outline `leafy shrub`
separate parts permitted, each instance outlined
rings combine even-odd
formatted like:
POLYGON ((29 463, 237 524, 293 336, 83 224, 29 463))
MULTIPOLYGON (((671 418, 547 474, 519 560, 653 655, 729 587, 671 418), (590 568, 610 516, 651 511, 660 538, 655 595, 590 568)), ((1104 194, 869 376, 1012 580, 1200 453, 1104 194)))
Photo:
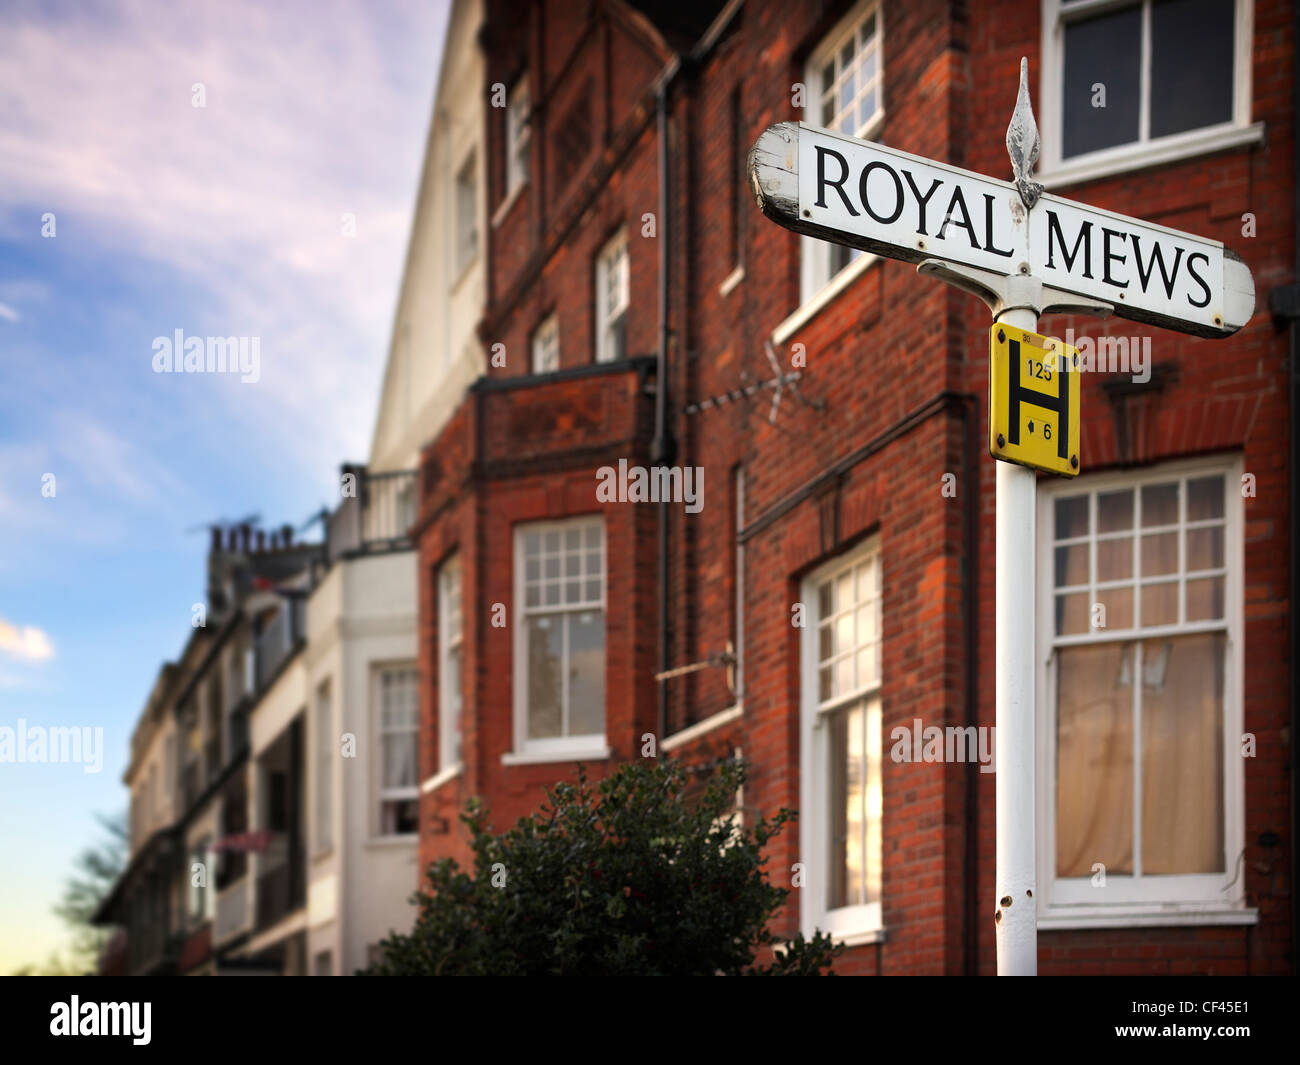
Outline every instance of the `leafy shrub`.
POLYGON ((381 959, 362 975, 815 975, 828 971, 838 950, 824 933, 779 945, 767 926, 790 892, 768 883, 760 850, 797 816, 786 808, 750 828, 736 825, 734 795, 746 777, 743 763, 721 762, 697 799, 688 799, 689 774, 679 763, 630 762, 593 787, 581 772, 577 784, 561 783, 546 792, 547 802, 502 835, 492 835, 484 808, 472 801, 461 818, 471 833, 475 869, 471 876, 448 857, 427 870, 428 887, 411 899, 419 908, 413 932, 385 939, 381 959))

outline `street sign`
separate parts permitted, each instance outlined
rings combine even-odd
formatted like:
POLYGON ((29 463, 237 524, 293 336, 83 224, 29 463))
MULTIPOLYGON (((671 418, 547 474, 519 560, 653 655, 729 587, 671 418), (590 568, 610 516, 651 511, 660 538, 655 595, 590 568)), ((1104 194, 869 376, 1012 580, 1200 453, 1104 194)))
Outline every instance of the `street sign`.
POLYGON ((1225 337, 1244 326, 1254 311, 1254 283, 1246 263, 1219 242, 1049 195, 1040 195, 1030 210, 1016 185, 803 123, 774 124, 761 135, 750 154, 750 181, 761 211, 772 220, 796 232, 908 262, 941 259, 1001 275, 1029 275, 1062 292, 1113 305, 1118 316, 1204 337, 1225 337))
POLYGON ((989 425, 990 437, 989 450, 992 457, 1067 477, 1075 477, 1080 471, 1080 387, 1077 349, 1036 333, 995 323, 990 330, 989 425))

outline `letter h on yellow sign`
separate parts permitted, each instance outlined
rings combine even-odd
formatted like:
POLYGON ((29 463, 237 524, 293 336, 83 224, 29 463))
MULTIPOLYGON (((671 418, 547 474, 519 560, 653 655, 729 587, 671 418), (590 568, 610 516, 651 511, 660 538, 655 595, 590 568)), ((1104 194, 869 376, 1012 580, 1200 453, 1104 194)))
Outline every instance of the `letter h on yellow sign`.
POLYGON ((995 323, 990 333, 990 453, 994 458, 1068 477, 1079 475, 1080 391, 1078 350, 1056 339, 995 323))

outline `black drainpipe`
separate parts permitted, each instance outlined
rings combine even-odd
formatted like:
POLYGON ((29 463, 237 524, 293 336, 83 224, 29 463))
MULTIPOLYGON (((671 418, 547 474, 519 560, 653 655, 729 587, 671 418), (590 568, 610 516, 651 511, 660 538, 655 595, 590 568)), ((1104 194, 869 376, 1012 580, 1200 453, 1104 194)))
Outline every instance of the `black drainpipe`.
MULTIPOLYGON (((1290 708, 1289 811, 1291 948, 1290 959, 1293 973, 1300 971, 1300 909, 1297 905, 1297 890, 1300 884, 1300 849, 1297 845, 1297 809, 1300 805, 1300 763, 1297 758, 1300 694, 1297 689, 1297 662, 1300 658, 1300 621, 1297 617, 1297 607, 1300 603, 1300 527, 1296 524, 1300 513, 1300 200, 1293 204, 1294 245, 1293 283, 1276 287, 1269 292, 1269 309, 1275 324, 1289 323, 1287 367, 1290 424, 1289 505, 1289 650, 1288 679, 1290 708)), ((1300 37, 1300 7, 1296 8, 1293 27, 1293 78, 1292 91, 1293 178, 1300 173, 1300 137, 1295 130, 1295 117, 1300 114, 1300 50, 1295 46, 1300 37)))
MULTIPOLYGON (((665 70, 656 89, 658 177, 658 213, 656 221, 658 248, 658 334, 655 395, 655 429, 651 452, 651 466, 671 465, 675 456, 675 443, 667 418, 668 380, 667 370, 668 340, 669 247, 668 144, 667 94, 680 69, 680 61, 676 56, 665 70)), ((658 511, 659 633, 659 673, 669 670, 669 502, 660 502, 658 511)), ((658 681, 658 736, 661 743, 668 735, 668 694, 666 681, 658 681)))
MULTIPOLYGON (((1295 235, 1292 283, 1285 304, 1290 321, 1288 363, 1290 403, 1290 483, 1288 524, 1290 528, 1290 661, 1289 665, 1290 727, 1290 838, 1291 864, 1290 888, 1292 945, 1291 958, 1293 973, 1300 971, 1300 911, 1297 907, 1297 891, 1300 886, 1300 850, 1297 846, 1297 807, 1300 803, 1300 763, 1297 758, 1300 695, 1297 691, 1297 661, 1300 657, 1300 622, 1297 618, 1297 608, 1300 604, 1300 530, 1296 527, 1300 511, 1300 379, 1300 229, 1300 203, 1293 204, 1295 235)), ((1300 110, 1300 12, 1297 6, 1293 18, 1293 94, 1292 117, 1293 154, 1293 183, 1300 175, 1300 138, 1295 123, 1300 110)), ((1282 293, 1275 289, 1270 295, 1270 304, 1282 293)))

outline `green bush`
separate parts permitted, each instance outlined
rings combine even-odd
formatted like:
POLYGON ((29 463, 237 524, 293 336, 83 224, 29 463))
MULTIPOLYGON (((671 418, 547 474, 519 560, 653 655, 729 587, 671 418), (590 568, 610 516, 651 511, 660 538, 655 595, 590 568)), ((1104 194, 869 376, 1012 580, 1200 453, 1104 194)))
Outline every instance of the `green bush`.
POLYGON ((767 926, 790 892, 767 882, 761 849, 797 816, 786 808, 748 828, 734 823, 734 795, 746 776, 744 764, 723 761, 694 802, 687 799, 688 772, 675 762, 628 763, 593 787, 581 772, 577 784, 562 783, 547 791, 547 803, 500 836, 492 835, 483 808, 471 801, 462 817, 471 834, 475 868, 472 876, 445 858, 427 870, 428 888, 411 899, 420 908, 411 934, 394 934, 382 943, 382 959, 362 975, 815 975, 828 971, 838 950, 824 933, 779 945, 767 926))

